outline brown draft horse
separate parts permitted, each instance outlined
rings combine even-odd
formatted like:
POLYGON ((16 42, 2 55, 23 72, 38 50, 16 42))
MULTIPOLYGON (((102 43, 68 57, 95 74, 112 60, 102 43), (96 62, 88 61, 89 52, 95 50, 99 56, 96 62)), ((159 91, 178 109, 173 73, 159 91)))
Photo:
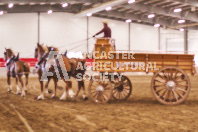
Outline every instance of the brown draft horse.
POLYGON ((85 100, 89 99, 86 96, 85 92, 85 88, 84 81, 81 77, 81 79, 77 76, 80 75, 81 75, 82 78, 85 73, 86 69, 85 63, 86 61, 85 59, 81 59, 73 58, 69 59, 67 56, 67 53, 63 54, 65 55, 60 55, 60 58, 61 56, 63 63, 59 62, 58 58, 56 58, 56 65, 58 69, 61 79, 66 82, 66 87, 64 92, 60 99, 61 100, 65 100, 66 98, 67 91, 69 94, 70 95, 72 84, 70 80, 70 77, 72 77, 76 79, 77 79, 78 85, 78 90, 76 94, 76 96, 78 96, 80 89, 83 88, 83 99, 85 100), (64 68, 66 72, 68 77, 69 77, 69 80, 65 80, 64 75, 64 68), (79 63, 82 67, 80 68, 76 67, 78 66, 79 63))
MULTIPOLYGON (((54 60, 49 60, 48 63, 50 61, 51 62, 51 66, 49 63, 47 64, 46 65, 46 60, 50 51, 53 49, 53 51, 55 51, 59 52, 59 50, 57 48, 53 47, 50 48, 50 47, 45 46, 38 43, 37 42, 37 47, 35 48, 35 52, 34 57, 38 59, 38 61, 35 67, 37 68, 37 72, 39 79, 41 88, 41 92, 40 96, 38 96, 37 100, 41 100, 44 99, 43 87, 44 83, 41 79, 43 72, 43 71, 47 66, 49 69, 49 71, 54 73, 55 71, 53 64, 54 64, 53 61, 54 60)), ((49 76, 47 79, 47 82, 45 86, 46 93, 49 94, 48 87, 49 82, 52 78, 54 82, 54 90, 55 88, 54 92, 51 97, 54 98, 56 95, 57 84, 58 80, 56 74, 53 74, 53 76, 49 76)))
MULTIPOLYGON (((58 79, 55 72, 54 65, 57 65, 54 59, 47 60, 47 58, 49 54, 50 51, 57 51, 58 53, 58 49, 54 47, 49 47, 39 44, 37 44, 37 46, 35 49, 35 58, 39 59, 38 60, 37 66, 38 68, 38 73, 41 86, 41 95, 36 99, 44 99, 43 90, 43 81, 41 81, 41 79, 43 72, 43 68, 44 70, 47 66, 49 68, 49 72, 53 72, 54 73, 53 76, 49 77, 51 76, 46 77, 48 78, 47 82, 45 86, 45 88, 47 88, 49 83, 50 79, 53 78, 55 86, 55 91, 52 97, 54 97, 56 96, 56 92, 57 84, 58 79)), ((83 61, 79 59, 69 59, 64 55, 62 55, 64 59, 64 62, 65 66, 70 73, 71 71, 71 69, 76 69, 72 66, 77 66, 78 61, 79 62, 82 63, 86 62, 83 60, 83 61)), ((66 85, 66 87, 65 91, 61 97, 60 96, 60 100, 65 100, 66 98, 66 93, 68 90, 69 96, 73 98, 74 97, 74 93, 72 89, 71 90, 72 85, 71 81, 65 81, 66 85)), ((82 86, 83 89, 83 98, 86 99, 87 99, 85 92, 84 83, 84 81, 78 81, 78 90, 76 95, 77 97, 80 90, 82 86)), ((72 73, 75 74, 75 72, 82 72, 84 75, 85 70, 83 71, 77 70, 72 73)), ((61 77, 63 80, 63 75, 61 77)), ((72 76, 71 74, 70 76, 72 76)))
POLYGON ((25 62, 23 61, 19 61, 19 53, 16 57, 15 55, 11 49, 6 49, 5 47, 4 58, 5 62, 6 60, 7 76, 7 82, 9 86, 8 87, 8 92, 11 92, 12 90, 10 85, 11 83, 10 79, 11 77, 16 78, 16 84, 17 90, 16 94, 20 94, 20 92, 22 97, 25 96, 25 92, 27 89, 28 82, 28 78, 30 70, 30 69, 29 65, 25 62), (25 86, 23 83, 22 76, 25 75, 26 79, 26 81, 25 86), (22 93, 19 86, 18 85, 18 79, 21 84, 22 88, 22 93))

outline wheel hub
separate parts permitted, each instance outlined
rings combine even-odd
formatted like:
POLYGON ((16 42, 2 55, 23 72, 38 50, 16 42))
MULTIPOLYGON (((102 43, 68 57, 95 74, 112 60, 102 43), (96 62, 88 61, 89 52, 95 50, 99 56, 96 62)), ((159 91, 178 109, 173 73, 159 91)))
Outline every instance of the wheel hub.
POLYGON ((122 84, 118 86, 117 89, 119 92, 122 92, 124 88, 122 84))
POLYGON ((176 85, 174 81, 168 81, 166 84, 167 89, 172 90, 174 89, 176 85))
POLYGON ((104 90, 104 87, 100 85, 96 88, 96 91, 101 92, 105 91, 104 90))

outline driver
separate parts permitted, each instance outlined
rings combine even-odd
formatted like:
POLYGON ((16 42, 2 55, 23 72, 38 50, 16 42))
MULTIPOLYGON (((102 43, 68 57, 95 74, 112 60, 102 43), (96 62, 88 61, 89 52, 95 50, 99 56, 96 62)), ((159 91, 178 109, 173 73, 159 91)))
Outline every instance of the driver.
POLYGON ((109 26, 108 25, 108 21, 107 20, 103 20, 102 22, 104 27, 103 29, 94 35, 92 36, 94 37, 102 33, 104 33, 104 37, 112 38, 111 37, 111 30, 109 26))

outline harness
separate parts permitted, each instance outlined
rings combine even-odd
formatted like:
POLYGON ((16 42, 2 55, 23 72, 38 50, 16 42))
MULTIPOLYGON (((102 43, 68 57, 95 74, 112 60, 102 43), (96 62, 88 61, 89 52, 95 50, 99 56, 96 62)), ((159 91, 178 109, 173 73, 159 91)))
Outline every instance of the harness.
MULTIPOLYGON (((69 63, 71 67, 71 71, 66 71, 68 70, 62 71, 62 70, 61 66, 59 62, 58 58, 55 58, 55 63, 58 70, 59 74, 61 74, 61 76, 65 76, 63 75, 67 73, 68 77, 70 78, 71 76, 75 78, 76 78, 77 73, 79 73, 79 72, 83 74, 84 74, 85 70, 76 70, 76 68, 74 66, 74 62, 72 63, 73 62, 69 62, 69 63)), ((45 53, 40 59, 35 66, 35 67, 40 69, 44 69, 46 65, 48 59, 47 59, 49 54, 47 53, 45 53)), ((82 62, 83 66, 85 62, 83 60, 82 62)), ((74 59, 75 63, 77 63, 76 59, 75 61, 74 59)), ((63 56, 65 56, 64 54, 63 56)), ((55 74, 55 71, 54 72, 55 74)))
POLYGON ((35 67, 38 68, 42 68, 40 69, 45 68, 46 62, 47 62, 47 58, 49 54, 47 53, 45 53, 36 64, 35 67), (42 66, 40 65, 43 64, 42 66))
POLYGON ((22 74, 22 75, 28 72, 29 73, 27 70, 27 65, 25 62, 23 65, 24 72, 23 72, 16 74, 14 68, 15 70, 15 66, 14 64, 12 70, 11 68, 12 64, 16 62, 14 62, 6 66, 7 70, 7 72, 8 72, 10 76, 15 77, 17 76, 15 75, 22 74))

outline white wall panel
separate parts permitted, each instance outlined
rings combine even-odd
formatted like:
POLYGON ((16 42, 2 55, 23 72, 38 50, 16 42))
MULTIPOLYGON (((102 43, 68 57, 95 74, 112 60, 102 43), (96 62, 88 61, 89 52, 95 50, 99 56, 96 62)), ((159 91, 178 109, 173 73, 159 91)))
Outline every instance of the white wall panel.
POLYGON ((198 31, 194 30, 190 30, 188 33, 188 38, 189 36, 188 41, 188 50, 192 52, 198 53, 198 31))
MULTIPOLYGON (((37 41, 37 34, 38 26, 37 24, 38 18, 36 13, 23 13, 21 14, 5 14, 1 16, 0 17, 0 47, 3 51, 1 51, 1 53, 4 51, 4 47, 8 48, 12 48, 15 52, 19 52, 20 53, 20 57, 33 57, 34 49, 36 45, 37 41)), ((0 58, 1 57, 4 55, 0 54, 0 58)))
POLYGON ((184 51, 184 32, 181 32, 177 30, 173 30, 165 29, 161 28, 160 32, 161 44, 161 51, 184 51))
MULTIPOLYGON (((124 22, 112 20, 108 20, 109 22, 109 27, 111 28, 112 34, 112 38, 114 38, 116 43, 116 49, 119 50, 128 50, 128 24, 124 22)), ((89 35, 90 37, 97 33, 98 32, 103 28, 103 24, 102 22, 103 18, 91 17, 89 17, 89 35)), ((96 40, 92 39, 90 41, 90 46, 89 50, 92 51, 94 46, 95 41, 96 40)), ((103 37, 103 34, 101 34, 96 37, 103 37)))
POLYGON ((42 13, 40 16, 40 43, 43 43, 50 46, 52 45, 58 47, 60 47, 62 48, 59 50, 63 51, 67 50, 69 51, 73 48, 77 46, 79 46, 77 48, 72 51, 86 51, 86 39, 87 35, 86 22, 86 18, 76 19, 73 18, 73 14, 67 13, 54 13, 50 15, 49 15, 46 13, 42 13), (82 41, 79 43, 74 43, 77 42, 80 41, 82 41), (61 47, 61 46, 66 45, 63 47, 61 47), (85 40, 83 41, 80 40, 85 40))
POLYGON ((158 51, 158 28, 155 28, 151 26, 143 25, 132 23, 131 24, 131 50, 146 51, 158 51))

